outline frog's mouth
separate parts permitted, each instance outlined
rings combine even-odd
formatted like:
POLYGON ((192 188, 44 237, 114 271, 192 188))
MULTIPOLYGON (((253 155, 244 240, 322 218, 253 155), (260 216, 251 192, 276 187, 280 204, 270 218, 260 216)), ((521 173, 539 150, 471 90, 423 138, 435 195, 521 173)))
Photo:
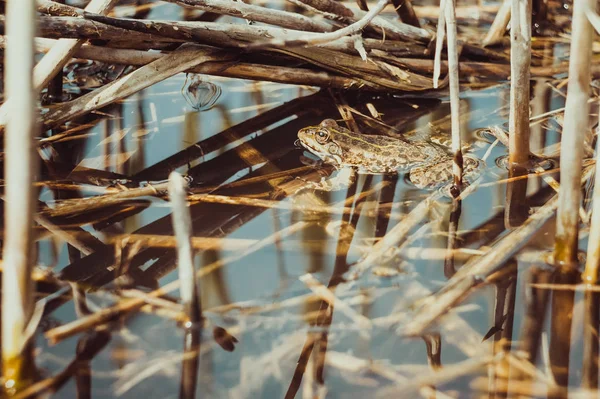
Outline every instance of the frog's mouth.
POLYGON ((303 148, 323 161, 323 162, 331 164, 337 167, 337 166, 341 165, 342 160, 340 155, 334 154, 314 148, 305 142, 299 139, 297 139, 294 143, 295 146, 299 148, 303 148))

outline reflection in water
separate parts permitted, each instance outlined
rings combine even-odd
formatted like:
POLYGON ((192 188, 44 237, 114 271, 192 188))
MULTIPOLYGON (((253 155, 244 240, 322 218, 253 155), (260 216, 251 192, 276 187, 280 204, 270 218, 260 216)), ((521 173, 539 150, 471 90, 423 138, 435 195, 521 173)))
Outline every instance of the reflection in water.
MULTIPOLYGON (((403 337, 403 327, 416 317, 426 295, 440 290, 446 279, 466 273, 458 262, 475 260, 519 225, 512 206, 537 208, 545 203, 551 190, 543 183, 533 189, 529 179, 504 180, 507 172, 490 161, 477 191, 461 201, 425 200, 431 194, 406 183, 403 175, 361 175, 346 191, 323 192, 307 187, 306 181, 317 182, 332 169, 327 166, 303 166, 293 143, 299 129, 339 115, 337 105, 354 118, 358 130, 428 140, 449 130, 448 105, 439 99, 374 98, 343 93, 333 98, 325 91, 258 113, 261 105, 284 100, 260 85, 250 85, 255 117, 238 119, 232 108, 244 108, 250 104, 220 104, 209 112, 179 114, 186 106, 178 91, 175 116, 156 100, 159 112, 152 112, 149 101, 159 97, 148 91, 145 100, 136 102, 138 135, 117 133, 128 128, 129 104, 109 112, 124 119, 105 124, 104 159, 133 150, 133 155, 122 163, 109 163, 106 167, 127 175, 101 188, 88 209, 75 207, 89 202, 79 198, 67 208, 57 208, 91 250, 81 258, 75 253, 60 266, 62 278, 82 283, 91 302, 118 311, 101 322, 124 316, 145 303, 137 298, 135 307, 107 288, 127 283, 161 298, 152 315, 130 314, 121 333, 145 344, 140 364, 169 364, 172 379, 129 384, 132 394, 142 396, 148 387, 187 397, 224 397, 233 392, 262 397, 318 396, 326 390, 339 397, 361 397, 388 392, 416 394, 424 386, 427 397, 455 392, 468 396, 478 390, 500 397, 516 383, 536 384, 539 370, 530 368, 540 359, 548 299, 552 299, 556 314, 551 340, 566 352, 570 335, 558 328, 574 304, 548 289, 530 286, 532 282, 553 282, 543 267, 526 268, 516 280, 516 259, 499 266, 498 274, 472 276, 475 283, 485 282, 496 290, 480 291, 462 311, 436 320, 421 340, 403 337), (151 291, 172 281, 177 263, 170 239, 173 234, 161 182, 175 168, 194 178, 189 189, 195 196, 190 208, 194 238, 198 245, 203 302, 207 321, 202 330, 182 331, 173 320, 181 309, 171 299, 172 291, 151 291), (377 251, 373 243, 395 229, 416 208, 422 211, 389 247, 389 252, 378 255, 356 282, 343 279, 353 261, 377 251), (185 125, 184 134, 170 135, 165 118, 179 121, 178 129, 185 125), (175 141, 173 153, 155 158, 156 147, 175 141), (367 319, 373 328, 367 329, 339 309, 350 309, 358 320, 367 319), (119 230, 115 224, 130 219, 138 214, 138 223, 119 230), (87 231, 90 222, 105 232, 97 238, 87 231), (151 334, 156 325, 169 333, 151 334), (476 385, 480 375, 485 375, 485 385, 476 385), (368 117, 371 107, 381 119, 368 117), (175 352, 180 356, 174 361, 165 360, 175 352), (186 349, 181 359, 181 338, 186 349), (134 194, 144 188, 143 199, 134 194)), ((467 132, 504 122, 495 111, 500 89, 465 94, 462 104, 463 129, 478 158, 490 146, 467 132)), ((210 108, 217 100, 204 83, 189 76, 186 88, 195 106, 210 108)), ((598 323, 592 310, 597 299, 590 298, 584 343, 591 353, 598 351, 594 336, 598 323)), ((552 360, 557 382, 582 369, 556 354, 552 360)), ((589 358, 584 365, 586 386, 597 386, 595 363, 589 358)), ((500 144, 491 151, 492 160, 506 153, 500 144)), ((99 170, 88 169, 83 177, 100 179, 99 170)), ((121 377, 134 362, 126 359, 121 377)), ((59 353, 60 349, 43 347, 41 351, 59 353)), ((535 245, 543 250, 548 246, 538 240, 535 245)), ((57 200, 78 197, 56 195, 57 200)), ((121 346, 134 345, 122 338, 121 346)), ((82 196, 90 196, 80 184, 82 196)), ((220 81, 226 95, 228 85, 220 81)))

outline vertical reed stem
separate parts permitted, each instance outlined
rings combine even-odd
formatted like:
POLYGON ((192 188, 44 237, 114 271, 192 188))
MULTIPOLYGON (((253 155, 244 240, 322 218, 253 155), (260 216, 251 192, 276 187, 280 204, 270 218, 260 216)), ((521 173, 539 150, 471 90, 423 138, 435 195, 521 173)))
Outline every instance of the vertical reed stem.
POLYGON ((10 119, 6 127, 4 142, 5 166, 4 175, 6 180, 5 195, 5 229, 3 255, 4 271, 2 277, 2 343, 3 371, 5 388, 10 390, 22 388, 31 372, 24 360, 23 351, 27 344, 24 333, 31 314, 33 302, 32 291, 31 269, 34 262, 32 258, 32 229, 35 197, 33 184, 37 161, 37 155, 34 149, 33 137, 38 134, 36 122, 36 95, 32 81, 32 72, 34 64, 34 44, 36 7, 35 0, 7 0, 6 25, 5 81, 7 99, 12 102, 12 112, 16 117, 10 119))
POLYGON ((453 168, 455 190, 452 195, 458 196, 462 183, 463 161, 461 147, 460 116, 459 114, 460 108, 460 104, 459 95, 460 91, 459 84, 459 67, 457 39, 457 28, 455 10, 455 0, 446 0, 445 13, 447 36, 448 68, 450 93, 451 115, 452 143, 452 152, 454 157, 453 168))
MULTIPOLYGON (((510 102, 509 131, 509 164, 523 165, 528 161, 529 153, 529 139, 530 135, 529 124, 530 74, 531 50, 531 0, 512 0, 511 16, 511 79, 510 102)), ((579 182, 579 178, 575 180, 579 182)))
POLYGON ((186 198, 186 189, 187 185, 183 177, 178 172, 172 172, 169 177, 169 194, 172 210, 172 214, 173 226, 177 242, 178 266, 180 285, 180 294, 185 308, 191 322, 198 322, 201 317, 201 312, 193 262, 193 251, 191 241, 192 230, 191 219, 186 198))
POLYGON ((442 51, 445 32, 445 12, 447 0, 440 0, 438 22, 436 37, 436 42, 434 62, 433 83, 433 87, 434 89, 438 88, 439 79, 441 72, 441 55, 442 51))
POLYGON ((590 284, 594 284, 598 283, 600 263, 600 164, 599 162, 600 140, 597 140, 595 152, 596 158, 595 178, 593 196, 592 213, 588 243, 585 270, 582 276, 582 282, 590 284))
POLYGON ((584 135, 588 128, 589 115, 587 102, 589 97, 590 71, 593 36, 593 29, 585 14, 586 9, 595 9, 595 0, 575 0, 573 5, 571 54, 569 66, 569 79, 562 138, 561 143, 560 174, 561 187, 559 193, 556 235, 554 255, 556 264, 565 264, 572 265, 576 263, 578 244, 578 212, 581 200, 580 181, 582 170, 581 165, 583 154, 583 147, 584 135))

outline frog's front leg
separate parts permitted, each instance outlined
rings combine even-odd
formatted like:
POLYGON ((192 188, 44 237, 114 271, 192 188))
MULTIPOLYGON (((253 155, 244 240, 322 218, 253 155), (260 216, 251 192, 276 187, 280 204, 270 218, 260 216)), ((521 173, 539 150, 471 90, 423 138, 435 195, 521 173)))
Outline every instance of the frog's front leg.
POLYGON ((350 167, 346 167, 341 169, 334 175, 327 178, 323 177, 320 182, 306 182, 308 183, 307 187, 317 190, 326 191, 338 191, 344 189, 348 187, 355 182, 356 178, 356 171, 350 167))

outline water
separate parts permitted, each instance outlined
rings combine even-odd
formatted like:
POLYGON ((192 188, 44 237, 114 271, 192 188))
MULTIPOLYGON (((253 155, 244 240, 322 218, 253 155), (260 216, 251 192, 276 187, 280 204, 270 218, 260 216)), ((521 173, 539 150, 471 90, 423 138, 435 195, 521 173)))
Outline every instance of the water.
MULTIPOLYGON (((200 280, 201 298, 207 322, 203 331, 198 384, 198 397, 280 397, 293 390, 298 379, 297 361, 309 341, 326 350, 324 366, 317 361, 320 351, 314 348, 298 391, 326 389, 329 397, 361 397, 374 393, 385 396, 435 369, 435 355, 428 356, 423 339, 405 338, 398 333, 417 300, 440 288, 445 282, 444 259, 418 259, 415 249, 446 248, 451 201, 440 199, 409 237, 401 252, 384 265, 394 272, 385 277, 367 271, 359 280, 340 284, 332 292, 351 308, 333 307, 331 317, 313 319, 322 304, 300 278, 308 273, 323 284, 340 283, 339 276, 367 252, 375 236, 381 237, 431 192, 416 189, 402 177, 360 176, 355 187, 355 197, 383 183, 387 186, 350 205, 351 215, 292 211, 290 206, 318 200, 337 208, 349 195, 346 189, 330 193, 307 190, 280 200, 282 209, 201 203, 191 206, 195 237, 222 237, 241 248, 303 221, 307 226, 273 244, 228 262, 200 280), (214 341, 214 328, 223 328, 239 341, 229 353, 214 341), (389 220, 372 212, 380 206, 392 211, 389 220), (321 366, 326 373, 308 376, 321 366), (369 320, 369 330, 357 320, 369 320)), ((185 76, 176 76, 124 102, 120 109, 122 134, 110 144, 108 154, 118 149, 131 153, 124 164, 105 164, 106 169, 131 175, 199 142, 200 146, 224 128, 241 123, 306 93, 291 87, 218 79, 223 94, 209 111, 195 112, 177 90, 185 76), (140 125, 140 115, 148 116, 140 125)), ((110 342, 93 358, 91 388, 92 397, 171 397, 178 394, 183 332, 175 321, 138 312, 112 325, 110 342)), ((294 119, 284 114, 284 122, 268 123, 265 128, 247 132, 246 140, 207 153, 190 163, 198 188, 302 167, 303 151, 293 146, 297 129, 336 115, 328 93, 321 93, 297 109, 302 114, 294 119)), ((495 290, 490 287, 480 290, 462 306, 462 311, 434 326, 433 344, 441 345, 440 367, 492 355, 495 339, 481 340, 494 324, 495 290)), ((478 249, 504 230, 502 223, 482 228, 505 206, 505 185, 500 183, 508 173, 494 161, 507 151, 499 144, 491 152, 478 190, 463 201, 458 227, 460 247, 478 249)), ((347 100, 365 114, 364 102, 371 101, 399 133, 426 134, 431 125, 448 130, 441 120, 449 114, 449 104, 442 93, 438 99, 374 98, 349 94, 347 100)), ((470 116, 461 124, 476 156, 483 157, 490 143, 476 140, 475 129, 506 123, 503 111, 508 94, 506 84, 479 91, 464 91, 461 97, 462 112, 470 116)), ((99 232, 84 228, 104 240, 119 234, 170 234, 170 214, 167 202, 151 198, 150 205, 99 232)), ((134 257, 129 284, 162 285, 177 279, 171 250, 128 249, 134 257)), ((56 374, 72 355, 78 338, 70 338, 55 346, 49 346, 40 331, 38 365, 56 374)), ((69 273, 82 267, 92 268, 102 259, 114 260, 114 247, 108 244, 105 249, 69 265, 66 248, 62 247, 55 270, 69 273)), ((526 291, 520 278, 511 317, 514 329, 498 333, 518 340, 526 291)), ((265 196, 277 186, 258 184, 214 191, 236 197, 265 196)), ((240 254, 241 249, 200 251, 196 258, 198 268, 240 254)), ((82 164, 99 152, 101 131, 113 122, 93 128, 81 151, 82 164)), ((467 374, 436 387, 445 392, 474 392, 467 374)), ((71 301, 51 313, 56 322, 66 323, 74 318, 71 301)), ((106 283, 103 290, 115 285, 113 273, 100 270, 87 282, 106 283)), ((91 292, 88 299, 94 306, 109 306, 110 294, 91 292)), ((538 234, 535 247, 551 245, 550 228, 538 234)), ((71 379, 58 393, 65 397, 75 395, 76 385, 71 379)), ((121 255, 121 262, 130 262, 127 251, 121 255)), ((522 275, 528 274, 528 265, 522 265, 522 275)), ((532 178, 531 184, 546 190, 532 178)), ((455 267, 465 262, 457 258, 455 267)))
MULTIPOLYGON (((316 397, 342 398, 435 396, 464 397, 506 395, 506 375, 511 389, 525 389, 533 398, 556 395, 548 381, 555 380, 578 392, 592 363, 583 361, 595 339, 585 335, 598 298, 549 289, 542 284, 573 282, 572 276, 555 272, 544 263, 542 256, 553 248, 554 220, 550 220, 524 247, 529 257, 510 261, 502 270, 515 269, 480 288, 418 338, 403 336, 403 329, 418 316, 424 298, 440 289, 468 258, 506 237, 519 221, 506 218, 507 194, 513 199, 513 208, 526 213, 538 209, 553 193, 539 176, 507 184, 508 173, 501 161, 507 148, 475 133, 491 126, 506 127, 509 86, 505 81, 479 90, 464 88, 461 94, 462 133, 474 156, 486 159, 487 166, 474 192, 462 201, 458 218, 456 254, 450 265, 446 253, 450 220, 458 214, 449 198, 437 198, 409 234, 356 280, 343 280, 358 262, 373 251, 373 243, 393 229, 433 193, 413 187, 404 176, 359 175, 355 185, 333 192, 293 189, 305 180, 319 181, 322 173, 338 173, 325 166, 307 167, 305 152, 293 145, 298 130, 327 118, 341 119, 336 106, 351 106, 363 132, 396 134, 422 140, 435 131, 449 132, 449 101, 443 91, 421 95, 375 95, 351 92, 343 93, 296 86, 179 74, 103 110, 111 117, 92 121, 76 140, 55 144, 56 158, 75 167, 73 172, 45 176, 46 182, 75 182, 77 188, 49 185, 41 191, 40 200, 52 206, 67 198, 79 201, 98 194, 160 185, 174 169, 193 177, 191 194, 209 193, 246 201, 234 204, 199 201, 190 206, 194 234, 200 248, 194 260, 198 270, 210 270, 198 281, 205 320, 199 352, 196 396, 201 398, 316 397), (370 103, 392 129, 385 129, 368 117, 370 103), (535 353, 538 348, 533 378, 522 353, 535 353), (253 200, 264 200, 259 206, 247 205, 253 200), (88 183, 90 178, 102 181, 98 186, 88 183), (220 240, 218 245, 209 249, 210 240, 220 240), (322 299, 325 286, 332 298, 322 299), (525 387, 523 381, 541 385, 525 387)), ((77 319, 72 301, 52 300, 36 338, 36 361, 44 378, 58 374, 79 354, 79 361, 55 397, 130 398, 179 397, 185 332, 178 321, 177 289, 165 296, 174 303, 161 313, 155 308, 132 312, 100 329, 77 334, 51 346, 43 332, 77 319)), ((114 305, 117 291, 133 287, 146 292, 177 280, 176 257, 172 248, 135 243, 143 238, 172 235, 169 203, 162 197, 146 196, 51 220, 93 248, 91 254, 80 258, 60 240, 41 239, 38 263, 85 287, 91 312, 114 305)), ((541 153, 560 138, 560 124, 549 120, 532 128, 532 149, 541 153)), ((533 109, 539 114, 563 106, 564 98, 539 80, 534 87, 533 109)), ((173 4, 153 10, 149 18, 176 18, 173 4)), ((585 231, 580 246, 586 248, 585 231)))

